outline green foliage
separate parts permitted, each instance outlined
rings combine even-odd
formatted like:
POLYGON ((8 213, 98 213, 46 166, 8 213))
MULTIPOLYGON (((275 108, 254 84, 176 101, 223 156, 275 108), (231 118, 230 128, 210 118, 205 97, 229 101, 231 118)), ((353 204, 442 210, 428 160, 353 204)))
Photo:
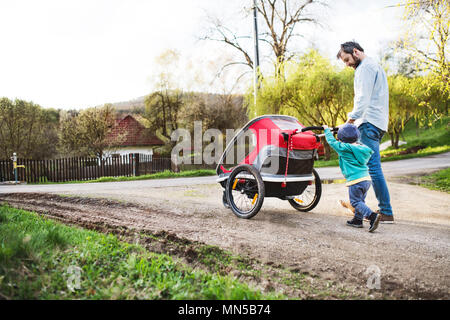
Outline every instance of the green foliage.
POLYGON ((102 157, 103 151, 107 148, 120 142, 121 136, 114 140, 108 140, 108 134, 114 125, 115 115, 113 107, 109 103, 100 108, 91 108, 85 109, 77 113, 65 113, 62 118, 60 125, 60 133, 59 148, 62 153, 67 156, 75 155, 80 156, 93 156, 102 157))
MULTIPOLYGON (((247 97, 250 104, 250 113, 258 115, 267 114, 285 114, 297 117, 303 125, 317 125, 326 124, 330 126, 336 126, 343 123, 347 120, 347 113, 353 108, 353 70, 346 68, 340 71, 327 59, 323 57, 315 50, 311 50, 296 61, 292 61, 285 66, 287 77, 285 81, 277 77, 265 78, 259 91, 255 107, 251 97, 247 97)), ((331 154, 329 148, 326 144, 326 158, 331 154)))
POLYGON ((434 190, 442 191, 445 192, 450 193, 450 168, 446 168, 448 169, 441 170, 437 172, 427 176, 423 177, 421 177, 421 185, 427 188, 434 190))
POLYGON ((240 299, 266 299, 283 298, 277 294, 265 295, 234 278, 192 269, 180 263, 175 262, 172 258, 166 255, 150 253, 140 246, 122 242, 112 235, 106 235, 63 225, 40 217, 32 213, 1 205, 0 212, 2 219, 0 225, 0 290, 2 298, 21 299, 240 299), (80 267, 80 287, 70 291, 68 284, 72 275, 68 269, 72 266, 80 267))
POLYGON ((200 169, 198 170, 187 170, 178 172, 174 172, 167 170, 160 172, 156 173, 137 176, 132 176, 128 177, 124 176, 118 177, 103 177, 96 179, 86 181, 86 180, 79 181, 61 182, 53 182, 41 181, 40 184, 57 184, 80 183, 87 183, 106 182, 129 181, 141 180, 156 179, 174 178, 187 177, 192 177, 209 176, 217 174, 215 170, 207 169, 200 169))
POLYGON ((402 137, 407 143, 397 148, 393 147, 390 147, 381 152, 382 160, 387 159, 392 160, 417 157, 441 153, 446 152, 450 150, 450 136, 449 117, 443 117, 443 118, 434 122, 430 127, 418 128, 414 127, 414 122, 409 122, 405 127, 405 131, 401 133, 402 137))
POLYGON ((55 155, 58 136, 57 135, 57 130, 59 119, 59 111, 52 109, 43 109, 38 105, 18 99, 12 101, 7 98, 0 98, 0 158, 7 159, 11 157, 13 152, 16 152, 19 158, 38 159, 49 158, 55 155))
POLYGON ((246 104, 244 102, 242 95, 224 94, 214 94, 188 93, 185 102, 182 112, 182 121, 186 129, 193 129, 193 125, 194 121, 202 121, 203 131, 212 128, 220 130, 225 133, 226 129, 238 129, 245 125, 248 121, 246 104))
POLYGON ((448 51, 448 41, 450 34, 450 4, 449 0, 424 0, 420 1, 412 0, 403 0, 399 5, 404 7, 403 17, 404 29, 404 34, 402 38, 398 43, 398 47, 404 50, 415 63, 418 70, 429 71, 432 75, 438 79, 440 89, 442 94, 450 94, 450 67, 448 51))
POLYGON ((400 75, 396 75, 388 77, 389 95, 389 117, 388 132, 391 137, 392 146, 398 148, 399 137, 407 122, 417 114, 418 105, 417 100, 420 99, 414 89, 417 85, 417 82, 421 80, 420 78, 410 78, 400 75))
MULTIPOLYGON (((277 77, 270 78, 266 76, 258 93, 256 106, 253 101, 253 97, 249 94, 246 98, 250 105, 250 114, 288 114, 296 117, 305 125, 315 125, 326 124, 330 126, 338 126, 347 120, 347 113, 353 109, 353 69, 347 68, 340 70, 333 66, 328 59, 324 58, 316 50, 311 50, 306 54, 300 57, 297 62, 292 62, 286 65, 287 77, 285 81, 281 80, 277 77)), ((413 119, 420 125, 427 125, 448 113, 449 95, 443 91, 443 82, 433 74, 411 77, 399 74, 388 76, 390 101, 389 108, 389 125, 388 132, 391 137, 392 145, 398 147, 399 138, 407 123, 413 119)), ((325 153, 327 159, 332 155, 328 147, 325 143, 325 153)))
POLYGON ((203 169, 199 170, 190 170, 178 172, 174 172, 167 170, 157 173, 143 175, 135 177, 104 177, 94 180, 89 182, 101 182, 124 181, 140 180, 157 179, 171 178, 188 177, 195 177, 215 175, 216 174, 215 170, 203 169))
POLYGON ((251 111, 256 111, 256 115, 279 113, 292 115, 298 117, 303 124, 310 125, 328 124, 330 126, 334 126, 347 119, 347 112, 351 111, 353 98, 353 71, 348 68, 340 70, 333 66, 329 60, 323 57, 316 50, 311 50, 306 54, 301 56, 297 62, 292 62, 286 65, 287 79, 283 81, 276 78, 265 78, 258 95, 256 107, 252 103, 250 107, 251 111))
POLYGON ((177 129, 179 125, 178 119, 180 114, 181 109, 184 103, 183 98, 184 93, 180 90, 174 90, 164 89, 159 91, 158 91, 151 94, 145 98, 145 110, 144 117, 148 122, 150 127, 155 133, 159 133, 166 141, 170 139, 171 133, 177 129))

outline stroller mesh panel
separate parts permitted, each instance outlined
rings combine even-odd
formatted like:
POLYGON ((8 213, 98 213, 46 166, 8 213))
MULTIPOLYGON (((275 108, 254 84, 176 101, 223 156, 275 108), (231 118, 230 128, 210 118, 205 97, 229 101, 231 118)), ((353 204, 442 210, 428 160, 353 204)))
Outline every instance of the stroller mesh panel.
MULTIPOLYGON (((315 150, 294 150, 290 152, 289 157, 288 174, 312 174, 314 160, 313 157, 315 150)), ((283 152, 279 152, 284 154, 271 155, 266 158, 263 163, 260 170, 263 173, 283 175, 285 174, 286 166, 286 162, 287 158, 285 148, 283 152)))

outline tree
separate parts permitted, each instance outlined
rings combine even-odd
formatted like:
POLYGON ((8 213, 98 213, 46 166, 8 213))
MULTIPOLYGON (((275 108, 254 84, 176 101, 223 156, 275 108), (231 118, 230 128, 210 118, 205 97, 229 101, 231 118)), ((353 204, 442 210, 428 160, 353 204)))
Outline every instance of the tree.
POLYGON ((165 141, 169 147, 174 144, 171 141, 171 134, 179 127, 179 114, 184 102, 183 100, 184 94, 180 87, 181 75, 179 72, 179 65, 180 55, 176 50, 168 49, 155 58, 155 62, 158 66, 158 69, 153 76, 154 86, 155 90, 145 98, 145 111, 143 115, 147 122, 151 131, 165 141))
POLYGON ((187 97, 182 113, 183 113, 183 121, 188 128, 196 121, 202 121, 202 125, 204 129, 215 128, 225 133, 226 129, 237 129, 243 126, 248 120, 246 105, 244 103, 243 95, 220 94, 190 93, 187 97))
POLYGON ((57 129, 59 118, 59 111, 52 109, 43 109, 38 105, 18 99, 12 101, 7 98, 0 98, 0 158, 9 159, 15 151, 20 158, 37 159, 51 158, 56 154, 57 134, 57 129))
POLYGON ((404 129, 405 125, 416 115, 418 105, 413 92, 415 86, 413 85, 421 78, 410 78, 400 75, 396 75, 388 77, 389 95, 389 117, 388 130, 391 140, 391 144, 396 150, 399 146, 399 138, 404 129))
MULTIPOLYGON (((102 107, 98 108, 90 108, 82 110, 78 113, 65 113, 62 117, 60 124, 60 140, 59 147, 61 152, 67 155, 92 156, 102 158, 105 149, 118 144, 120 141, 108 139, 108 134, 111 130, 115 121, 115 113, 113 108, 110 104, 106 104, 102 107)), ((121 137, 116 138, 121 140, 121 137)))
MULTIPOLYGON (((259 35, 259 39, 270 47, 272 62, 275 68, 274 73, 278 77, 284 77, 283 65, 294 56, 289 47, 293 37, 302 35, 297 32, 300 26, 306 24, 319 24, 318 20, 311 13, 310 9, 317 5, 324 5, 323 2, 316 0, 259 0, 257 3, 257 11, 262 17, 262 31, 259 35)), ((202 39, 217 41, 222 42, 233 48, 241 54, 244 60, 229 63, 228 65, 243 64, 253 69, 253 61, 251 52, 248 48, 248 42, 251 38, 249 34, 243 35, 238 35, 236 31, 231 27, 226 25, 216 18, 210 18, 211 27, 202 39)))
MULTIPOLYGON (((348 68, 339 71, 331 64, 329 60, 323 57, 315 49, 300 57, 299 61, 288 64, 286 68, 289 74, 284 82, 276 78, 265 79, 256 104, 256 111, 257 115, 268 114, 287 114, 297 117, 303 125, 317 125, 326 124, 330 126, 335 126, 346 121, 347 117, 347 112, 351 110, 353 101, 353 71, 348 68)), ((329 147, 326 143, 325 158, 329 159, 330 151, 329 147)), ((250 102, 250 109, 255 111, 255 105, 250 102)))
MULTIPOLYGON (((419 136, 420 126, 424 125, 429 126, 434 120, 438 120, 441 116, 448 113, 448 108, 450 92, 445 89, 445 84, 440 77, 433 72, 424 73, 417 69, 417 63, 410 54, 398 47, 399 43, 393 42, 384 51, 382 62, 383 66, 389 75, 388 80, 390 84, 390 118, 389 131, 400 133, 408 120, 413 116, 416 127, 416 135, 419 136), (404 100, 399 106, 396 99, 404 100), (410 103, 405 103, 407 99, 410 103), (391 85, 395 87, 391 89, 391 85)), ((394 137, 391 135, 392 145, 397 147, 394 137)))
POLYGON ((450 27, 450 0, 405 0, 400 5, 404 7, 403 19, 405 24, 405 34, 398 44, 401 48, 405 50, 416 63, 418 69, 432 72, 439 77, 443 84, 442 89, 448 93, 450 89, 450 68, 448 44, 450 27))
POLYGON ((166 141, 170 141, 171 134, 179 127, 179 113, 184 103, 183 98, 184 95, 182 91, 178 89, 171 90, 167 88, 153 93, 146 97, 145 102, 145 112, 143 116, 148 122, 150 128, 155 133, 163 137, 166 141))

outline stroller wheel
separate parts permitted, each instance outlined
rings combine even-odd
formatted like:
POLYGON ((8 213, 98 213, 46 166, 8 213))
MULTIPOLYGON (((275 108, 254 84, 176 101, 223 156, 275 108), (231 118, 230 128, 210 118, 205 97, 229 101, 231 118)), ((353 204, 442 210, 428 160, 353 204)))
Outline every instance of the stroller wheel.
POLYGON ((322 191, 321 182, 320 178, 317 172, 313 169, 314 180, 312 184, 307 187, 303 192, 303 193, 297 196, 293 199, 288 200, 292 207, 299 211, 306 212, 311 210, 316 207, 316 206, 320 200, 322 191))
POLYGON ((233 170, 228 179, 225 192, 226 194, 228 204, 235 215, 241 218, 249 219, 258 213, 263 203, 265 194, 264 183, 259 172, 251 165, 239 165, 233 170))

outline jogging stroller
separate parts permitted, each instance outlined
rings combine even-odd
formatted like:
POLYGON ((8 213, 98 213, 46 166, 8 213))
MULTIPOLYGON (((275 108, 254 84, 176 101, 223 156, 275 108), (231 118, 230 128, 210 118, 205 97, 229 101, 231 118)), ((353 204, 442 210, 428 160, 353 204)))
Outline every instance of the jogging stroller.
POLYGON ((313 168, 314 160, 318 158, 317 151, 321 145, 319 137, 310 130, 323 130, 323 127, 305 127, 294 117, 282 115, 264 115, 251 120, 238 132, 227 146, 218 163, 216 171, 218 176, 217 180, 224 189, 222 201, 225 207, 231 209, 235 215, 241 218, 251 218, 259 212, 265 197, 276 197, 283 200, 288 200, 292 207, 303 212, 312 210, 319 202, 322 190, 320 177, 313 168))

